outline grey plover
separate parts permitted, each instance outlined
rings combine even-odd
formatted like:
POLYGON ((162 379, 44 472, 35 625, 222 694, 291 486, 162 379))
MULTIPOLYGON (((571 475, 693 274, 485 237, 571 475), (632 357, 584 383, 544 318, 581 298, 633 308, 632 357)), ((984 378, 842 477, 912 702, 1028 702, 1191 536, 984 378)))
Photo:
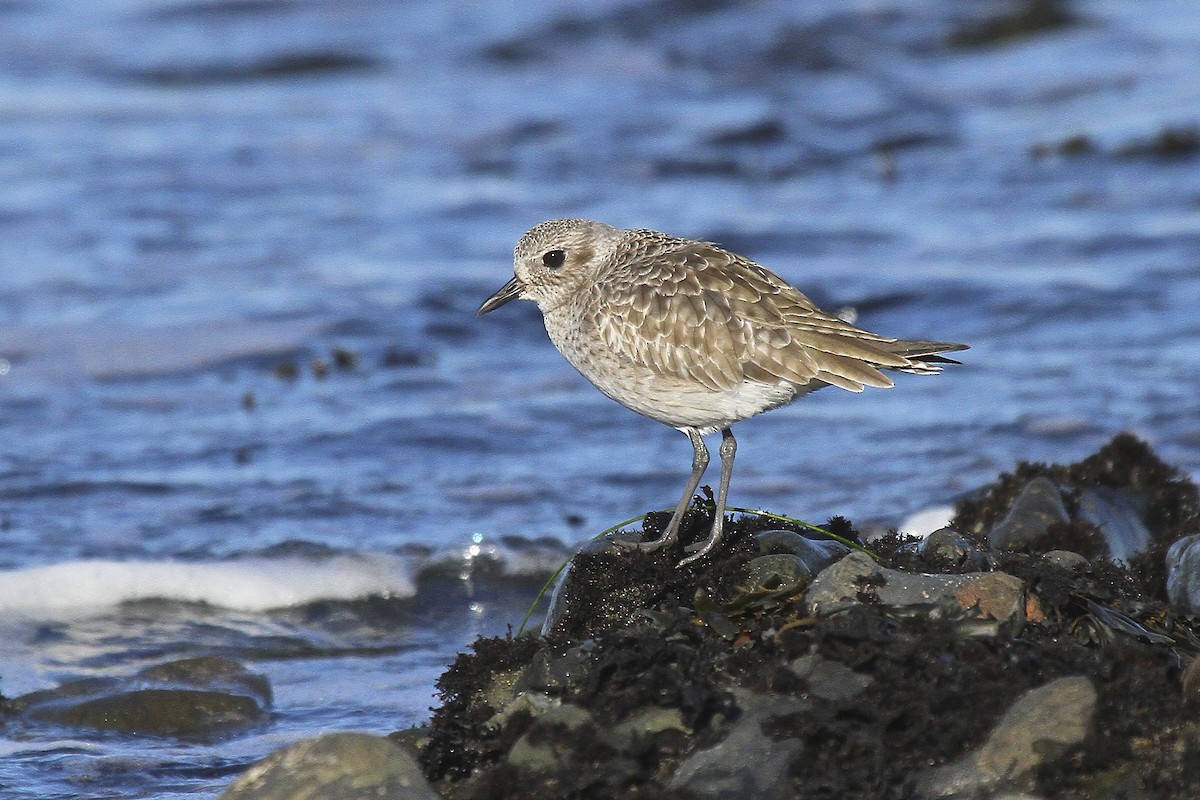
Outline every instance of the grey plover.
POLYGON ((881 369, 932 375, 952 361, 938 354, 966 349, 967 345, 947 342, 898 340, 866 331, 817 308, 806 296, 763 266, 711 243, 679 238, 649 230, 621 230, 599 222, 574 218, 545 221, 525 233, 514 250, 514 278, 483 302, 477 312, 480 316, 518 298, 534 301, 540 309, 550 339, 566 359, 604 394, 638 413, 671 426, 687 435, 694 449, 691 476, 662 537, 635 546, 648 551, 675 543, 686 511, 710 460, 702 436, 721 430, 721 472, 711 535, 680 566, 697 561, 719 543, 736 446, 732 424, 785 404, 825 385, 860 393, 866 386, 887 387, 894 385, 881 369))

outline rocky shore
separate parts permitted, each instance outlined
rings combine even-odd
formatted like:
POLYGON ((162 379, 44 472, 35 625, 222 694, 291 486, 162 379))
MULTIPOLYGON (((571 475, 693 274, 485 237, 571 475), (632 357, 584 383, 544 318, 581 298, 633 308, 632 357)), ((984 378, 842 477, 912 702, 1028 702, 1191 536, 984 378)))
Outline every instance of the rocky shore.
MULTIPOLYGON (((733 518, 721 550, 690 568, 677 568, 680 552, 630 553, 613 542, 658 535, 666 515, 650 514, 641 530, 613 533, 583 546, 560 579, 540 634, 478 639, 438 680, 441 702, 428 725, 384 736, 334 733, 281 749, 245 772, 220 796, 225 800, 393 798, 515 799, 558 798, 993 798, 997 800, 1174 800, 1200 796, 1200 503, 1196 486, 1132 436, 1120 435, 1090 457, 1072 465, 1023 464, 958 504, 952 524, 920 540, 893 533, 864 544, 849 521, 834 517, 818 533, 810 526, 752 514, 733 518)), ((102 729, 204 739, 264 724, 271 694, 264 680, 222 659, 204 658, 153 668, 124 681, 84 682, 5 701, 6 716, 102 729)), ((711 503, 696 499, 683 540, 703 539, 711 522, 711 503)))
MULTIPOLYGON (((750 515, 736 520, 724 552, 694 570, 675 569, 676 554, 630 557, 607 541, 592 542, 577 556, 559 589, 542 637, 478 641, 440 680, 443 702, 426 731, 403 733, 439 795, 457 798, 643 797, 868 798, 1179 798, 1200 796, 1200 708, 1195 547, 1200 526, 1196 488, 1131 436, 1119 436, 1087 460, 1067 466, 1024 464, 959 506, 951 526, 917 542, 895 534, 870 544, 872 554, 825 540, 806 529, 750 515)), ((697 504, 692 524, 697 539, 706 530, 705 503, 697 504)), ((833 519, 828 529, 853 539, 850 523, 833 519)), ((645 533, 652 536, 664 520, 651 515, 645 533)))

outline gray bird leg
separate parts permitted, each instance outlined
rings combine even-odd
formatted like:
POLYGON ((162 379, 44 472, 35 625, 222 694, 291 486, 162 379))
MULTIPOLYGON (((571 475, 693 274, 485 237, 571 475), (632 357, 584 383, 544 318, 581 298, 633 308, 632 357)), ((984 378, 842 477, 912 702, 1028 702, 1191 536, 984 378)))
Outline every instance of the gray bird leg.
MULTIPOLYGON (((681 429, 687 435, 693 446, 694 451, 691 476, 675 511, 663 533, 658 539, 648 542, 625 545, 647 552, 653 551, 676 542, 683 517, 690 504, 691 500, 710 461, 709 453, 703 439, 695 428, 681 429)), ((720 452, 724 453, 724 443, 720 452)))
MULTIPOLYGON (((708 554, 719 543, 721 538, 727 498, 737 444, 730 427, 722 430, 722 442, 719 449, 719 453, 721 460, 721 472, 715 511, 714 521, 710 537, 696 552, 682 559, 678 566, 682 567, 694 562, 708 554)), ((693 544, 689 550, 698 546, 693 544)))

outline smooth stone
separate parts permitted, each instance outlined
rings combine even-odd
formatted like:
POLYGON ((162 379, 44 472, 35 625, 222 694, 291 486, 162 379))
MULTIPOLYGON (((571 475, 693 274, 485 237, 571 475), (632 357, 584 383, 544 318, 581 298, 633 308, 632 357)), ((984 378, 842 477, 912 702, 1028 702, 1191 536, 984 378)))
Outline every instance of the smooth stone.
POLYGON ((265 719, 266 713, 253 699, 246 696, 201 690, 159 689, 144 689, 121 692, 64 706, 48 705, 30 708, 28 718, 70 726, 105 729, 123 732, 187 738, 225 732, 255 724, 265 719))
POLYGON ((994 572, 972 575, 970 580, 955 592, 955 600, 962 609, 976 609, 980 618, 1000 621, 1023 620, 1026 612, 1026 587, 1022 580, 1006 573, 994 572))
MULTIPOLYGON (((1159 792, 1153 794, 1146 789, 1146 777, 1140 769, 1140 765, 1126 763, 1108 769, 1091 776, 1081 788, 1085 793, 1086 800, 1162 800, 1163 795, 1159 792)), ((1176 800, 1173 796, 1167 800, 1176 800)))
POLYGON ((803 541, 805 537, 795 531, 780 529, 773 529, 755 533, 754 536, 760 552, 765 555, 776 554, 791 554, 795 555, 805 546, 803 541))
POLYGON ((764 555, 787 554, 798 556, 813 574, 819 572, 852 549, 835 540, 811 538, 797 532, 788 530, 769 530, 760 532, 754 535, 760 550, 764 555))
POLYGON ((1168 550, 1165 558, 1167 573, 1166 582, 1167 594, 1173 611, 1184 614, 1200 614, 1200 533, 1179 538, 1168 550))
POLYGON ((854 551, 816 577, 804 596, 810 613, 825 617, 862 603, 864 594, 896 613, 925 614, 935 618, 946 616, 972 622, 965 632, 974 635, 993 635, 1005 627, 1021 625, 1025 620, 1025 585, 1021 580, 1005 573, 981 572, 958 574, 920 574, 882 568, 864 553, 854 551))
POLYGON ((400 746, 383 737, 359 733, 332 733, 305 740, 274 752, 245 771, 219 796, 218 800, 438 800, 438 796, 424 777, 416 760, 400 746))
POLYGON ((1086 677, 1069 677, 1058 679, 1025 693, 1009 708, 983 745, 956 762, 927 770, 917 776, 917 785, 923 798, 998 796, 1002 790, 1025 791, 1032 789, 1035 770, 1043 764, 1058 758, 1072 746, 1081 742, 1087 737, 1097 701, 1097 693, 1086 677))
POLYGON ((386 738, 403 749, 412 757, 419 760, 420 753, 430 740, 430 728, 425 725, 401 729, 388 734, 386 738))
POLYGON ((512 716, 520 712, 528 713, 533 717, 561 723, 573 728, 592 720, 590 712, 577 705, 566 703, 559 699, 546 694, 535 692, 520 692, 511 701, 504 704, 488 721, 489 726, 498 728, 506 725, 512 716))
POLYGON ((1014 549, 1043 537, 1051 525, 1070 521, 1058 487, 1045 476, 1033 479, 1022 489, 1005 517, 987 535, 988 544, 995 549, 1014 549))
POLYGON ((794 659, 787 665, 789 670, 807 682, 809 694, 827 700, 844 700, 859 694, 871 684, 872 680, 870 676, 859 673, 842 663, 824 657, 818 654, 810 654, 794 659))
POLYGON ((581 736, 579 729, 587 725, 594 729, 588 733, 618 752, 629 750, 641 739, 668 730, 677 730, 688 736, 692 731, 685 725, 679 708, 649 707, 636 712, 620 723, 609 728, 601 728, 589 710, 542 695, 530 697, 522 696, 511 706, 488 722, 501 727, 514 712, 521 710, 530 710, 536 718, 535 727, 523 734, 513 745, 504 759, 510 765, 529 772, 548 772, 563 767, 562 757, 574 749, 574 745, 560 748, 561 737, 547 738, 545 725, 561 726, 572 739, 581 736))
POLYGON ((746 579, 740 588, 750 593, 776 593, 782 595, 800 593, 810 582, 814 574, 801 557, 788 554, 777 554, 759 556, 749 561, 746 567, 747 575, 746 579))
POLYGON ((265 706, 272 703, 272 691, 268 680, 265 676, 251 672, 238 663, 215 655, 176 660, 148 667, 135 674, 137 679, 208 689, 223 688, 229 691, 239 691, 257 699, 265 706))
POLYGON ((118 691, 127 679, 112 677, 92 677, 67 681, 52 689, 37 690, 10 700, 7 707, 20 714, 42 703, 89 695, 96 695, 118 691))
POLYGON ((681 711, 677 708, 660 707, 656 706, 643 709, 602 733, 604 741, 618 751, 628 750, 635 742, 646 737, 669 730, 679 731, 688 736, 693 732, 684 722, 681 711))
POLYGON ((980 549, 978 545, 952 528, 945 527, 932 532, 923 540, 917 543, 916 552, 927 562, 943 562, 956 566, 965 566, 978 571, 990 566, 991 560, 988 553, 980 549))
POLYGON ((859 594, 866 582, 879 583, 884 571, 871 557, 855 550, 841 560, 819 573, 806 591, 805 600, 812 614, 819 616, 825 616, 851 607, 860 602, 859 594))
POLYGON ((1116 562, 1128 566, 1132 558, 1147 551, 1151 545, 1152 535, 1144 523, 1136 502, 1128 492, 1106 487, 1093 487, 1082 492, 1079 501, 1079 520, 1095 525, 1105 539, 1110 557, 1116 562))
POLYGON ((580 706, 571 703, 563 702, 555 698, 550 698, 550 702, 542 707, 537 715, 539 721, 548 724, 560 725, 570 730, 576 729, 582 726, 593 722, 593 717, 590 711, 580 706))
POLYGON ((789 774, 789 764, 800 748, 800 743, 790 739, 775 741, 762 732, 762 723, 771 717, 803 711, 807 704, 794 698, 759 694, 735 688, 734 696, 742 712, 722 741, 713 747, 694 752, 682 762, 669 782, 670 787, 689 791, 698 796, 717 798, 754 798, 758 800, 781 800, 792 797, 792 780, 789 774))
POLYGON ((559 754, 550 742, 535 742, 528 731, 513 744, 504 760, 510 765, 529 772, 539 773, 552 771, 559 763, 559 754))
POLYGON ((206 738, 231 732, 265 721, 271 701, 271 690, 267 679, 230 660, 217 657, 200 657, 174 661, 148 667, 128 677, 92 678, 67 682, 53 689, 33 692, 10 701, 8 708, 30 719, 71 726, 184 738, 206 738))
POLYGON ((515 688, 518 692, 531 690, 541 692, 567 690, 575 686, 579 678, 585 676, 593 664, 593 651, 596 644, 592 641, 588 641, 567 650, 561 655, 557 656, 548 648, 539 649, 516 683, 515 688))
POLYGON ((1065 550, 1052 550, 1043 554, 1042 558, 1048 563, 1056 567, 1075 573, 1081 573, 1090 570, 1091 566, 1087 558, 1076 552, 1065 550))
MULTIPOLYGON (((668 730, 677 730, 689 735, 691 731, 684 723, 679 708, 651 707, 640 710, 622 722, 607 729, 599 727, 591 713, 582 707, 552 699, 534 700, 531 704, 519 702, 525 698, 518 698, 518 702, 504 712, 505 718, 516 710, 534 708, 538 725, 560 725, 573 736, 579 736, 578 729, 588 724, 597 728, 595 736, 617 751, 629 750, 639 739, 668 730)), ((560 762, 562 753, 556 746, 556 740, 547 741, 543 727, 540 732, 528 731, 516 741, 505 758, 510 765, 532 772, 547 772, 562 766, 560 762)), ((491 722, 503 722, 498 714, 491 722)))
POLYGON ((1200 657, 1194 657, 1181 676, 1181 693, 1184 703, 1200 704, 1200 657))
POLYGON ((944 527, 932 532, 921 542, 919 551, 923 556, 944 559, 958 564, 965 558, 970 545, 965 538, 952 528, 944 527))

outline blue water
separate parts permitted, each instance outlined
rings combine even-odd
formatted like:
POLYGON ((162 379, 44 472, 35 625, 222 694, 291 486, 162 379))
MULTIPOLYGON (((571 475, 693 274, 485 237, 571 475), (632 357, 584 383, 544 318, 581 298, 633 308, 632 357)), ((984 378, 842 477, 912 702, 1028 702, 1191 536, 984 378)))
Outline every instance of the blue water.
POLYGON ((831 389, 741 426, 731 502, 821 520, 834 513, 883 527, 980 485, 1019 459, 1074 461, 1120 430, 1132 430, 1189 472, 1200 470, 1196 391, 1200 352, 1200 152, 1167 158, 1136 151, 1164 130, 1200 126, 1200 7, 1188 2, 1077 2, 1072 23, 988 47, 951 44, 1007 3, 670 0, 480 5, 449 0, 17 2, 0 2, 0 684, 7 697, 85 675, 128 674, 149 663, 208 652, 232 656, 270 677, 277 698, 271 724, 248 735, 205 746, 9 724, 0 734, 0 795, 19 798, 212 796, 255 757, 306 735, 339 728, 386 732, 424 720, 440 669, 478 633, 503 634, 568 547, 621 519, 674 503, 691 461, 684 437, 609 402, 561 361, 528 303, 475 319, 477 304, 509 277, 515 240, 539 220, 570 214, 719 241, 773 268, 829 309, 853 309, 860 324, 888 335, 970 342, 963 364, 936 378, 900 377, 897 388, 854 396, 831 389), (1076 134, 1089 137, 1090 153, 1062 156, 1054 147, 1076 134))

